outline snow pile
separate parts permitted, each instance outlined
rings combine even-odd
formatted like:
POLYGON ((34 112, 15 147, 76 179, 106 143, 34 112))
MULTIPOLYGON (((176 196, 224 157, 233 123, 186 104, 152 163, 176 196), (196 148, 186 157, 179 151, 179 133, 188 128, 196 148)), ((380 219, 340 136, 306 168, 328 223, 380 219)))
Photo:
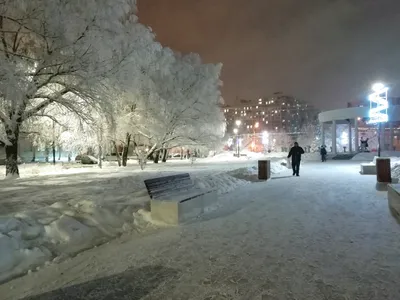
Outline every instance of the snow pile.
POLYGON ((123 203, 113 203, 107 206, 99 205, 91 201, 84 200, 74 204, 57 202, 49 206, 37 210, 17 213, 12 216, 0 217, 0 282, 22 274, 52 260, 56 257, 75 254, 111 239, 132 228, 135 220, 134 213, 137 208, 123 203))
MULTIPOLYGON (((243 179, 249 181, 258 181, 258 166, 250 166, 252 167, 242 168, 236 169, 229 172, 228 174, 234 177, 239 179, 243 179)), ((270 169, 271 167, 271 174, 278 174, 287 170, 287 159, 282 159, 278 161, 271 162, 270 169)))
POLYGON ((246 150, 242 150, 244 151, 240 151, 240 158, 239 158, 235 156, 236 152, 232 151, 225 151, 215 155, 216 156, 211 156, 203 160, 205 162, 225 162, 243 160, 241 161, 251 160, 274 159, 280 159, 286 157, 288 153, 284 152, 277 152, 265 153, 253 152, 246 150))
MULTIPOLYGON (((76 198, 62 202, 56 202, 51 205, 6 216, 0 217, 0 282, 2 282, 36 269, 44 264, 48 264, 103 243, 133 229, 143 229, 157 225, 151 219, 150 213, 145 210, 150 199, 144 186, 142 177, 129 176, 120 178, 110 178, 110 184, 104 184, 105 188, 118 190, 112 198, 104 196, 103 187, 99 187, 100 194, 89 200, 76 198)), ((229 193, 238 187, 250 183, 223 172, 219 173, 193 174, 191 175, 197 185, 202 188, 216 189, 219 194, 229 193)))
POLYGON ((200 177, 194 177, 195 184, 199 187, 203 189, 212 189, 217 190, 218 195, 228 193, 232 191, 238 187, 248 183, 247 181, 236 178, 227 173, 219 173, 217 174, 213 174, 200 177))
POLYGON ((272 162, 271 165, 271 173, 274 174, 278 174, 287 170, 290 165, 288 165, 288 159, 286 158, 281 160, 277 162, 272 162))
MULTIPOLYGON (((388 158, 390 159, 391 169, 391 174, 392 178, 396 178, 400 179, 400 157, 392 157, 380 156, 383 157, 388 158)), ((372 160, 372 161, 364 163, 364 164, 375 165, 376 165, 376 161, 378 157, 379 158, 378 156, 374 156, 372 160)), ((365 158, 369 156, 363 154, 371 154, 369 153, 359 153, 363 155, 360 156, 360 161, 363 161, 361 158, 365 158)), ((386 152, 382 154, 390 154, 386 152)), ((400 154, 400 153, 396 153, 399 154, 400 154)))
POLYGON ((238 159, 235 155, 236 152, 230 151, 226 151, 220 153, 213 156, 211 156, 203 160, 205 162, 225 162, 243 160, 257 159, 263 157, 264 157, 264 155, 259 153, 255 153, 247 151, 241 151, 240 154, 241 155, 238 159))
MULTIPOLYGON (((357 161, 364 161, 369 162, 367 161, 372 161, 377 154, 377 152, 363 152, 356 154, 352 159, 352 160, 357 161)), ((381 157, 389 157, 393 158, 396 157, 400 157, 400 152, 398 151, 382 151, 381 153, 381 157)))
POLYGON ((391 157, 391 174, 392 178, 396 178, 400 179, 400 158, 398 157, 391 157))

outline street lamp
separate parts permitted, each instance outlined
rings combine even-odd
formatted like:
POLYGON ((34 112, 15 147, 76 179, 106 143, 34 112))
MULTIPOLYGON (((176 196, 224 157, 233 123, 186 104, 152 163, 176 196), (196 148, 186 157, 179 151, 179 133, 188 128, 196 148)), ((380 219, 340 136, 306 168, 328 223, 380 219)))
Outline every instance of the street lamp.
POLYGON ((236 136, 236 153, 238 158, 239 156, 239 137, 238 132, 239 132, 238 128, 234 128, 233 131, 236 136))
POLYGON ((381 154, 381 124, 388 122, 388 88, 384 84, 380 83, 375 83, 372 87, 373 93, 369 95, 370 104, 369 119, 368 124, 378 124, 378 158, 381 154))
POLYGON ((264 150, 266 153, 267 149, 269 140, 269 135, 267 131, 264 131, 262 134, 262 143, 264 146, 264 150))
POLYGON ((236 120, 236 122, 235 122, 238 127, 241 125, 241 120, 236 120))
POLYGON ((253 152, 256 144, 256 129, 259 128, 259 122, 257 122, 254 124, 253 131, 253 140, 252 144, 253 152))

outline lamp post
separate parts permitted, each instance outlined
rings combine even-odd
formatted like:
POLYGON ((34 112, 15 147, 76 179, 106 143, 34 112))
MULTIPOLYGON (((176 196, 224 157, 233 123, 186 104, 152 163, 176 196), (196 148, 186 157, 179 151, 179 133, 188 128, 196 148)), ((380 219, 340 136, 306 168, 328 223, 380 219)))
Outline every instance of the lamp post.
POLYGON ((253 151, 254 151, 256 143, 256 130, 259 126, 259 122, 257 122, 254 124, 253 131, 253 151))
POLYGON ((269 135, 267 131, 264 131, 262 135, 262 143, 264 146, 264 151, 266 155, 268 145, 269 137, 269 135))
POLYGON ((239 129, 238 129, 240 126, 242 122, 240 121, 242 120, 236 120, 235 123, 238 128, 234 128, 234 130, 233 130, 236 136, 237 152, 237 157, 240 157, 240 153, 239 136, 239 129))
POLYGON ((238 128, 234 128, 234 130, 233 131, 236 136, 236 154, 238 158, 239 156, 239 141, 238 128))
POLYGON ((382 156, 381 155, 381 139, 382 123, 388 122, 388 88, 381 83, 377 83, 372 86, 373 93, 369 95, 370 104, 369 119, 368 124, 378 124, 378 157, 382 156))

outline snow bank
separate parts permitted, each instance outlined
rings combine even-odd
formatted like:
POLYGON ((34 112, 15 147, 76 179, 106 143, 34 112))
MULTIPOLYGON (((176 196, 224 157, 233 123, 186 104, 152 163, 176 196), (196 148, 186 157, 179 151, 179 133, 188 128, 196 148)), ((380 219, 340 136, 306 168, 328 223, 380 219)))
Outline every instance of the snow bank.
MULTIPOLYGON (((236 169, 229 172, 228 174, 236 178, 241 179, 248 181, 258 181, 258 166, 250 166, 252 167, 242 168, 236 169)), ((271 174, 278 174, 287 170, 287 159, 282 159, 278 161, 271 162, 271 174)))
POLYGON ((222 194, 228 193, 232 191, 238 187, 242 185, 248 184, 249 182, 234 177, 227 173, 217 173, 219 174, 214 174, 197 177, 192 176, 197 186, 204 189, 215 189, 219 195, 222 194))
MULTIPOLYGON (((389 154, 394 152, 383 152, 381 156, 381 157, 385 157, 390 158, 391 170, 391 174, 392 178, 396 178, 400 179, 400 152, 396 152, 399 156, 390 157, 385 155, 385 154, 389 154)), ((372 155, 364 155, 367 154, 371 154, 371 153, 360 153, 359 156, 359 160, 357 158, 356 161, 364 161, 369 157, 370 159, 372 155), (364 159, 360 158, 365 158, 365 160, 364 159)), ((373 156, 372 161, 368 162, 365 164, 376 165, 376 160, 379 156, 373 156)), ((377 153, 373 153, 372 154, 376 154, 377 153)))
POLYGON ((56 258, 60 256, 73 255, 79 252, 104 242, 132 228, 135 220, 134 215, 135 207, 116 203, 106 206, 99 205, 93 202, 84 200, 74 204, 57 202, 47 207, 32 211, 22 212, 0 218, 0 282, 22 274, 56 258))
POLYGON ((240 151, 241 156, 239 158, 235 156, 234 156, 236 152, 232 151, 228 151, 222 152, 213 156, 211 156, 203 160, 205 162, 219 162, 238 161, 242 160, 243 161, 249 160, 270 159, 274 159, 272 158, 279 159, 284 158, 286 157, 288 153, 284 152, 279 152, 263 153, 253 152, 246 150, 240 151))
MULTIPOLYGON (((111 178, 114 188, 120 190, 126 190, 125 197, 116 196, 112 199, 108 198, 102 199, 100 194, 98 200, 83 200, 75 199, 64 202, 57 202, 39 209, 15 213, 9 216, 0 217, 0 283, 33 270, 45 264, 58 261, 63 258, 70 256, 103 243, 133 229, 143 229, 154 226, 149 212, 145 210, 150 199, 142 184, 137 187, 138 191, 133 194, 130 188, 134 181, 138 183, 138 177, 111 178)), ((236 188, 250 182, 235 178, 226 173, 215 173, 191 174, 192 178, 199 187, 216 189, 219 195, 230 192, 236 188)))
MULTIPOLYGON (((377 154, 377 152, 363 152, 355 155, 352 159, 352 160, 357 161, 366 161, 364 162, 372 161, 377 154)), ((400 157, 400 152, 398 151, 382 151, 381 153, 381 157, 388 157, 395 158, 400 157)))

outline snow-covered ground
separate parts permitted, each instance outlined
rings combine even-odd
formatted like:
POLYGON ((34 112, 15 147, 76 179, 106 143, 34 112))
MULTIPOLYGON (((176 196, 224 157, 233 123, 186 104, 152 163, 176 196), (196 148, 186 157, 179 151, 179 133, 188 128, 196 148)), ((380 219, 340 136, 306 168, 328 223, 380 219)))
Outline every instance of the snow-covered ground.
POLYGON ((385 192, 376 192, 375 187, 376 177, 359 175, 359 162, 330 161, 326 163, 303 163, 300 178, 293 178, 288 170, 267 183, 254 183, 245 185, 232 193, 221 195, 222 208, 202 220, 185 226, 167 229, 140 237, 131 234, 125 235, 105 245, 84 252, 59 264, 51 264, 38 271, 0 286, 0 292, 3 300, 20 299, 30 296, 31 300, 70 299, 141 299, 146 300, 169 299, 189 299, 193 300, 216 299, 250 300, 273 299, 295 299, 302 300, 341 299, 395 300, 400 298, 400 263, 398 259, 400 252, 399 226, 390 215, 385 192))
MULTIPOLYGON (((187 161, 179 161, 171 164, 149 165, 145 171, 141 171, 137 165, 119 169, 112 164, 107 164, 104 169, 81 167, 66 168, 61 166, 41 165, 23 165, 21 169, 22 179, 14 181, 0 181, 0 282, 54 260, 60 260, 63 256, 72 255, 132 230, 142 230, 153 226, 148 210, 149 197, 144 185, 144 179, 177 172, 189 172, 197 185, 203 188, 216 189, 220 195, 232 191, 240 185, 250 184, 246 177, 248 170, 256 171, 255 161, 238 164, 212 164, 208 163, 190 165, 187 161), (231 174, 227 173, 239 167, 244 167, 231 174), (244 176, 233 176, 242 172, 244 176)), ((272 173, 278 173, 287 167, 281 166, 281 161, 272 162, 272 173)), ((220 206, 216 203, 214 209, 220 206)))

